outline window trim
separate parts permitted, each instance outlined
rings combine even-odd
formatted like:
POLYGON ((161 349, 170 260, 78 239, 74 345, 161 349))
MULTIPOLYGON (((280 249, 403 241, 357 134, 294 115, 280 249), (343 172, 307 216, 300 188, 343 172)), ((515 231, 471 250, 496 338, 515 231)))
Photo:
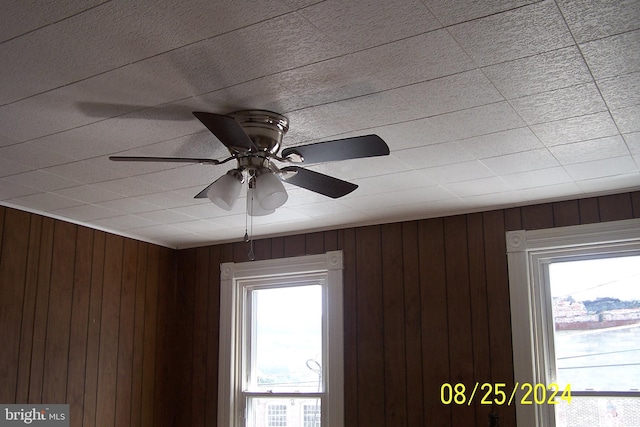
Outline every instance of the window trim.
MULTIPOLYGON (((509 281, 514 370, 514 379, 517 383, 546 384, 552 365, 548 359, 546 332, 542 326, 545 314, 545 305, 541 300, 541 292, 535 288, 536 280, 545 273, 543 264, 553 258, 574 255, 579 251, 583 255, 622 251, 640 245, 640 219, 627 220, 535 230, 520 230, 506 232, 506 239, 509 281)), ((522 405, 518 402, 516 406, 517 425, 522 427, 553 426, 554 414, 552 405, 522 405)))
POLYGON ((242 402, 237 401, 238 388, 241 383, 241 370, 242 356, 239 351, 240 327, 238 317, 242 296, 242 280, 294 276, 305 274, 321 273, 326 275, 327 303, 326 311, 327 317, 326 337, 327 357, 325 383, 326 404, 322 406, 322 426, 342 427, 344 423, 344 410, 343 309, 343 260, 342 251, 330 251, 323 254, 239 263, 221 263, 219 354, 218 397, 218 425, 241 427, 241 418, 242 402))

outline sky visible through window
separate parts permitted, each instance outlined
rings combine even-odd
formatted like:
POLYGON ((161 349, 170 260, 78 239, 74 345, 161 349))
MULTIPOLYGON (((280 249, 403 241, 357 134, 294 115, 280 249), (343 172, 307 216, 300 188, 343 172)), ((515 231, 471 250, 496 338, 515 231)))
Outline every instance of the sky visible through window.
POLYGON ((256 314, 256 363, 257 383, 259 390, 317 392, 320 384, 322 349, 322 288, 318 285, 307 285, 278 288, 268 288, 255 290, 256 314))

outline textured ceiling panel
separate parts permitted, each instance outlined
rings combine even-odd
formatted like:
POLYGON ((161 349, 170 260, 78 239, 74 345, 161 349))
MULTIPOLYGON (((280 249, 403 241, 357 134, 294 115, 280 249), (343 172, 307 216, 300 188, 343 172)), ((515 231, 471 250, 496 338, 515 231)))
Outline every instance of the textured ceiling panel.
POLYGON ((54 6, 29 0, 3 3, 0 39, 0 203, 171 247, 187 247, 242 239, 248 222, 244 190, 229 212, 194 196, 236 164, 235 160, 218 166, 163 162, 111 162, 108 157, 114 155, 226 159, 230 151, 193 116, 193 110, 224 114, 243 109, 266 109, 286 115, 291 123, 281 148, 377 133, 390 147, 391 155, 314 164, 307 169, 357 184, 360 188, 336 200, 285 182, 289 200, 274 214, 253 218, 253 234, 258 237, 428 217, 640 189, 640 10, 638 1, 530 0, 368 0, 351 3, 337 0, 268 0, 259 4, 247 0, 137 1, 63 0, 54 6))

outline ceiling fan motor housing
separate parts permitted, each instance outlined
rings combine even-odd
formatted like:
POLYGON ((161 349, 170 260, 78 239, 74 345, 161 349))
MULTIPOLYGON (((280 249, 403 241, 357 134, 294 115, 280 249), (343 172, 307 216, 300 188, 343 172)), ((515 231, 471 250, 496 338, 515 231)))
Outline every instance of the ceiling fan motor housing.
POLYGON ((259 150, 274 155, 279 151, 283 137, 289 129, 289 120, 283 115, 273 112, 265 110, 242 110, 230 114, 241 126, 259 150))

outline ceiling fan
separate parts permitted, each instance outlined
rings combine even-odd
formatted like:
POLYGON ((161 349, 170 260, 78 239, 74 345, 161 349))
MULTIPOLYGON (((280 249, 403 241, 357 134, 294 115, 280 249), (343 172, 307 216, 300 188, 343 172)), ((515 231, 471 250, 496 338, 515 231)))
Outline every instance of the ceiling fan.
POLYGON ((200 158, 120 156, 108 157, 114 161, 174 162, 219 165, 236 159, 236 166, 198 193, 194 198, 209 198, 215 205, 230 211, 238 198, 243 183, 248 182, 247 203, 247 213, 252 216, 268 215, 284 204, 288 197, 281 181, 333 198, 345 196, 355 190, 358 185, 295 165, 297 164, 311 164, 368 157, 389 155, 389 147, 378 135, 367 135, 291 147, 280 150, 283 137, 289 129, 289 120, 281 114, 264 110, 243 110, 225 115, 203 112, 193 112, 194 116, 225 145, 231 155, 223 160, 200 158), (275 162, 285 165, 279 167, 275 162))

